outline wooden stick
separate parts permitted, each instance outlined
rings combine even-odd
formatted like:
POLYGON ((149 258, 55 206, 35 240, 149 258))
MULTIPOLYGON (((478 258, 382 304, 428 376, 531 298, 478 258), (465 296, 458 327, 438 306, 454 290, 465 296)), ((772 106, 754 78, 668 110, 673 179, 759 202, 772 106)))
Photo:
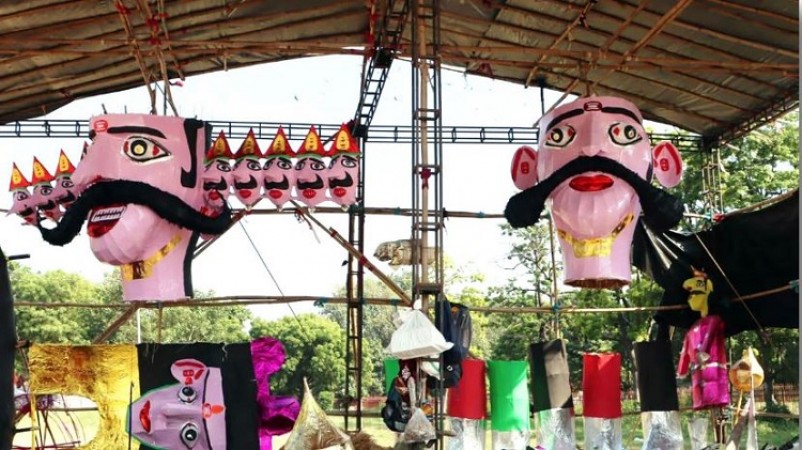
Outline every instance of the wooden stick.
POLYGON ((139 308, 138 304, 133 304, 126 310, 104 331, 91 342, 94 344, 99 344, 105 341, 124 324, 128 321, 131 317, 139 308))

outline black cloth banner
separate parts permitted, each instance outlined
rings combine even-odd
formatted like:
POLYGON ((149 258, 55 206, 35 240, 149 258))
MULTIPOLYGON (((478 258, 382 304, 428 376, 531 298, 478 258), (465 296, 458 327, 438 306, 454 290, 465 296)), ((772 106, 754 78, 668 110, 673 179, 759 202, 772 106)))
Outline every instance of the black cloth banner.
MULTIPOLYGON (((153 389, 177 383, 171 372, 171 365, 177 360, 188 358, 195 359, 210 367, 220 367, 223 380, 223 394, 225 402, 227 449, 260 450, 258 428, 259 424, 255 378, 249 343, 227 344, 202 343, 182 344, 158 344, 148 343, 137 345, 140 380, 140 391, 143 395, 153 389)), ((141 450, 159 450, 143 444, 141 450)))
POLYGON ((7 450, 11 448, 14 432, 14 423, 13 419, 15 414, 14 397, 14 361, 16 345, 16 332, 13 305, 13 299, 10 286, 10 282, 6 257, 0 248, 0 450, 7 450))
POLYGON ((545 410, 561 408, 573 408, 573 404, 571 392, 567 354, 564 342, 560 340, 549 341, 530 344, 530 362, 532 395, 533 399, 533 411, 537 412, 545 410))
POLYGON ((635 362, 637 373, 637 384, 642 412, 651 411, 675 411, 679 410, 675 370, 674 369, 671 342, 667 340, 638 342, 634 343, 635 362))
MULTIPOLYGON (((799 295, 793 288, 747 301, 731 301, 737 296, 705 250, 709 250, 739 294, 745 296, 788 286, 799 278, 799 192, 787 198, 760 210, 726 216, 708 230, 693 234, 671 231, 657 234, 639 224, 634 237, 632 263, 658 283, 665 290, 660 305, 685 305, 689 294, 681 287, 684 281, 692 276, 691 266, 705 271, 714 284, 714 290, 710 296, 710 313, 720 315, 725 323, 727 336, 758 328, 758 322, 762 327, 799 328, 799 295), (751 317, 747 307, 756 317, 751 317)), ((697 312, 685 309, 676 311, 660 311, 655 316, 656 322, 688 329, 700 316, 697 312)))

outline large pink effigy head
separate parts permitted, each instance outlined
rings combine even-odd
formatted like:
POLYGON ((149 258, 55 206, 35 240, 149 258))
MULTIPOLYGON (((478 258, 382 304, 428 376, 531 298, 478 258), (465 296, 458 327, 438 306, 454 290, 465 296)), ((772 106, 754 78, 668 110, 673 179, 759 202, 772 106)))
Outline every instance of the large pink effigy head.
POLYGON ((565 283, 574 286, 597 288, 612 288, 622 286, 630 282, 630 248, 635 227, 642 210, 639 195, 633 185, 632 177, 649 182, 654 175, 664 186, 672 187, 679 182, 682 170, 681 160, 675 146, 663 142, 652 150, 648 136, 642 125, 642 115, 636 106, 623 99, 611 97, 589 97, 579 99, 555 109, 540 120, 539 146, 537 152, 527 147, 520 148, 514 158, 512 172, 517 187, 524 189, 544 183, 559 171, 559 183, 551 188, 548 199, 565 261, 565 283), (584 167, 580 174, 574 169, 584 167))
POLYGON ((192 255, 199 233, 220 234, 230 222, 230 211, 211 218, 201 213, 204 201, 201 177, 203 158, 209 131, 204 122, 192 119, 136 114, 111 114, 91 118, 90 123, 91 144, 72 177, 77 200, 70 206, 54 230, 39 226, 44 239, 55 245, 64 245, 74 238, 86 219, 91 250, 99 260, 120 267, 123 278, 123 295, 125 300, 175 300, 192 295, 190 272, 192 255))

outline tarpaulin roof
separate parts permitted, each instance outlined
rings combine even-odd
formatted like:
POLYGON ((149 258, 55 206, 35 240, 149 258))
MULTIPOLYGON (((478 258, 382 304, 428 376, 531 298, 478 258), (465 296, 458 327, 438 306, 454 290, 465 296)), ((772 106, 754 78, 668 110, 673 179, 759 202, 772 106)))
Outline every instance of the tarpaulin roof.
MULTIPOLYGON (((679 126, 712 139, 740 134, 798 105, 798 3, 785 0, 642 0, 440 0, 440 52, 442 63, 463 68, 469 73, 580 94, 592 93, 625 97, 636 103, 648 119, 679 126)), ((170 77, 179 77, 292 58, 331 54, 373 54, 373 47, 399 42, 389 50, 396 58, 409 56, 412 23, 393 13, 404 10, 402 0, 296 0, 292 1, 226 0, 30 0, 0 3, 0 121, 5 122, 42 115, 78 98, 117 91, 170 77), (403 30, 400 40, 389 39, 400 23, 403 30)))
MULTIPOLYGON (((682 287, 683 281, 693 276, 691 267, 705 271, 715 287, 711 295, 711 314, 722 315, 728 335, 768 327, 799 328, 799 297, 798 288, 799 266, 799 194, 797 190, 785 198, 769 206, 753 212, 730 214, 709 229, 695 234, 687 234, 671 231, 657 235, 639 224, 635 236, 633 250, 633 263, 658 283, 664 290, 661 305, 685 305, 689 294, 682 287)), ((699 313, 686 309, 659 312, 655 318, 659 322, 688 329, 699 317, 699 313)))

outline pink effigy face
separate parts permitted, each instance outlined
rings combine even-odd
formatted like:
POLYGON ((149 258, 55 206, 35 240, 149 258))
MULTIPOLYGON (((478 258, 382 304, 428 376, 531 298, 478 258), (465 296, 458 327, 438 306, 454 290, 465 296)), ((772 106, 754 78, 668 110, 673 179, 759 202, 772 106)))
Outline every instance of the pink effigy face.
POLYGON ((9 210, 9 214, 16 214, 24 220, 26 224, 32 224, 36 223, 36 210, 34 209, 34 205, 32 197, 28 190, 23 188, 24 189, 18 189, 12 192, 12 205, 9 210))
POLYGON ((129 433, 139 441, 152 447, 169 449, 220 450, 226 449, 225 406, 224 402, 221 369, 213 367, 208 367, 199 361, 192 359, 181 359, 172 364, 171 371, 178 383, 149 391, 133 403, 130 408, 129 433))
POLYGON ((62 215, 62 212, 58 205, 56 191, 50 183, 40 183, 33 187, 33 192, 31 198, 33 204, 40 214, 47 218, 58 221, 62 215))
POLYGON ((295 173, 291 159, 283 156, 278 156, 268 158, 264 165, 263 171, 264 179, 264 196, 278 208, 280 208, 292 198, 292 188, 295 183, 295 173))
POLYGON ((352 205, 356 203, 357 188, 359 177, 359 161, 356 157, 345 154, 340 154, 332 157, 328 171, 327 184, 330 194, 330 200, 344 207, 352 205))
POLYGON ((326 189, 327 168, 323 159, 317 156, 306 156, 298 159, 295 166, 296 195, 298 200, 310 207, 313 207, 327 200, 325 193, 326 189))
POLYGON ((91 249, 99 260, 121 267, 124 300, 174 300, 192 296, 190 263, 198 232, 217 232, 224 217, 214 220, 202 215, 200 211, 204 203, 200 173, 207 133, 204 123, 199 120, 136 114, 112 114, 91 118, 90 125, 92 143, 72 176, 73 189, 78 198, 67 210, 56 228, 51 230, 40 227, 44 239, 56 245, 65 245, 80 231, 80 225, 86 220, 91 249))
POLYGON ((58 204, 66 208, 70 206, 77 198, 75 191, 76 189, 71 175, 62 175, 56 177, 53 195, 58 204))
POLYGON ((261 197, 261 192, 262 169, 259 159, 250 157, 245 157, 236 162, 233 169, 234 191, 237 198, 247 207, 251 207, 257 203, 261 197))
MULTIPOLYGON (((679 152, 669 143, 662 143, 651 150, 648 136, 641 124, 642 118, 639 110, 631 102, 615 97, 590 97, 579 99, 556 109, 541 119, 538 152, 524 146, 516 152, 512 168, 514 183, 522 190, 547 180, 557 171, 582 156, 607 158, 630 170, 646 181, 654 175, 665 186, 672 187, 680 181, 682 168, 679 152)), ((632 186, 618 177, 601 171, 589 171, 572 176, 561 183, 549 194, 550 206, 562 249, 565 263, 565 283, 574 286, 599 288, 624 286, 630 282, 630 248, 634 229, 641 212, 640 198, 632 186)))
POLYGON ((230 194, 234 179, 232 169, 229 161, 222 159, 215 159, 208 164, 205 168, 202 177, 202 183, 206 205, 209 210, 215 212, 219 212, 223 207, 230 194))

